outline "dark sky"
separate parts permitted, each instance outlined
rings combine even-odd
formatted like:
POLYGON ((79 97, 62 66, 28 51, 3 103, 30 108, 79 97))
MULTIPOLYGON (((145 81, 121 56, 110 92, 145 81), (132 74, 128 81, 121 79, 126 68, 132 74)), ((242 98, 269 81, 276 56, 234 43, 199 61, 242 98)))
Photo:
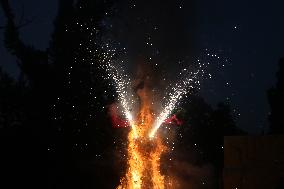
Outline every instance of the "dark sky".
MULTIPOLYGON (((181 68, 199 59, 210 62, 208 70, 213 76, 211 80, 202 80, 201 91, 206 100, 214 105, 220 101, 228 101, 231 105, 239 127, 253 133, 259 133, 268 126, 267 116, 269 111, 268 103, 265 91, 275 83, 275 74, 277 70, 278 59, 284 55, 284 37, 283 12, 284 2, 280 0, 276 1, 242 0, 237 1, 225 0, 214 1, 209 0, 181 1, 137 1, 131 0, 116 6, 118 11, 116 17, 106 21, 112 31, 111 36, 125 46, 129 54, 129 60, 133 64, 141 57, 160 66, 174 74, 181 68), (211 56, 216 54, 220 59, 211 56)), ((21 29, 21 36, 24 41, 38 48, 43 49, 47 47, 53 28, 53 20, 56 15, 57 7, 57 0, 42 1, 30 0, 13 0, 12 4, 19 18, 24 9, 24 18, 36 17, 32 23, 21 29)), ((18 72, 15 60, 5 49, 3 45, 3 30, 1 30, 0 41, 1 66, 12 75, 16 77, 18 72)), ((0 26, 4 25, 5 20, 0 10, 0 26)))

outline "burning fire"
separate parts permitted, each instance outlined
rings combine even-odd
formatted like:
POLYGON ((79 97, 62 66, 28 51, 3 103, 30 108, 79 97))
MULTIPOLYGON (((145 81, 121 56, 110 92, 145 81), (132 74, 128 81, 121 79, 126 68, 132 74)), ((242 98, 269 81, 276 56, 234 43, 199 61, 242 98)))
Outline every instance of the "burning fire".
POLYGON ((167 151, 167 147, 163 143, 161 138, 158 134, 156 137, 152 138, 149 137, 149 133, 155 120, 151 105, 150 93, 148 89, 138 90, 138 96, 140 97, 141 103, 140 110, 135 120, 130 127, 137 129, 131 129, 128 135, 128 168, 125 176, 121 180, 121 182, 117 189, 147 189, 151 188, 156 189, 165 189, 165 176, 161 174, 160 167, 160 161, 161 155, 167 151))
POLYGON ((167 147, 164 143, 161 133, 157 132, 163 123, 179 125, 183 123, 174 115, 170 117, 171 114, 182 98, 187 94, 189 89, 191 89, 195 86, 199 86, 198 76, 203 74, 202 66, 200 63, 198 71, 194 71, 183 69, 184 74, 184 78, 175 84, 169 86, 170 91, 162 100, 166 100, 162 107, 161 111, 157 117, 153 111, 155 109, 152 102, 154 101, 152 92, 149 88, 146 81, 148 77, 141 77, 144 82, 143 87, 137 87, 137 93, 140 99, 140 105, 136 115, 133 115, 133 109, 136 105, 137 101, 131 91, 131 81, 124 72, 123 68, 119 69, 108 60, 106 64, 102 64, 108 73, 107 78, 113 80, 118 96, 118 101, 122 112, 126 119, 127 120, 122 120, 113 112, 117 111, 110 106, 110 111, 112 115, 112 121, 115 127, 125 127, 130 126, 130 131, 128 134, 128 144, 127 153, 128 157, 127 162, 127 169, 124 177, 120 179, 120 184, 116 189, 170 189, 179 185, 175 181, 161 172, 161 156, 168 151, 167 147))

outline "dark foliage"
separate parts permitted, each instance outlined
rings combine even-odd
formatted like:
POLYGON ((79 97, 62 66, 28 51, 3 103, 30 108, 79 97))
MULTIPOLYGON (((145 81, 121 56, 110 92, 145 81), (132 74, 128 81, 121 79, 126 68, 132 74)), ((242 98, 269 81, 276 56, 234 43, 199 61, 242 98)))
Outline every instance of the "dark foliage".
POLYGON ((224 158, 223 156, 224 136, 245 135, 246 133, 236 127, 234 121, 233 115, 231 113, 229 105, 223 103, 219 103, 216 108, 213 108, 205 102, 203 98, 193 95, 189 98, 190 100, 185 102, 182 107, 185 111, 182 116, 184 121, 183 126, 178 129, 178 140, 176 140, 177 144, 177 156, 176 158, 182 161, 187 161, 197 166, 210 165, 214 166, 213 176, 216 178, 213 178, 213 188, 222 188, 223 183, 222 180, 223 162, 224 158))
MULTIPOLYGON (((88 42, 88 36, 79 25, 84 24, 97 30, 93 40, 100 37, 102 31, 101 20, 111 5, 111 1, 75 1, 63 0, 59 1, 59 8, 58 15, 55 20, 55 28, 50 42, 50 46, 45 52, 23 44, 19 36, 19 30, 14 22, 14 16, 8 0, 2 0, 1 4, 7 19, 5 30, 5 46, 16 57, 23 76, 18 83, 1 71, 0 81, 1 93, 1 142, 3 146, 1 152, 5 169, 0 169, 7 177, 7 182, 1 183, 1 188, 16 188, 20 187, 37 188, 88 188, 98 186, 105 188, 114 188, 116 182, 106 182, 116 175, 112 168, 113 157, 110 149, 113 141, 112 131, 108 120, 105 107, 114 100, 109 97, 114 91, 102 79, 105 73, 83 62, 84 58, 89 57, 88 51, 84 51, 79 44, 88 42)), ((95 65, 99 60, 93 59, 91 60, 95 65)), ((100 49, 99 45, 93 48, 100 49)))

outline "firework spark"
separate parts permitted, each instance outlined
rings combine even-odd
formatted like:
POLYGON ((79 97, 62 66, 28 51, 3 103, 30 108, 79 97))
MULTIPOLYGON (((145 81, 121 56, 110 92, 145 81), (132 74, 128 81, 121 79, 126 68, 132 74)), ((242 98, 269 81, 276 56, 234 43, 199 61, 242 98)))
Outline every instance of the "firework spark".
MULTIPOLYGON (((197 79, 200 73, 203 73, 203 71, 198 70, 195 72, 187 72, 187 77, 186 75, 185 79, 178 82, 172 87, 171 91, 168 95, 167 94, 168 98, 164 97, 164 99, 168 99, 162 111, 157 118, 154 124, 152 129, 149 134, 149 137, 152 138, 154 137, 157 131, 162 124, 170 115, 182 98, 188 93, 189 89, 193 88, 197 85, 199 85, 199 80, 197 79)), ((187 69, 182 70, 187 71, 187 69)))
POLYGON ((124 71, 123 68, 119 69, 116 67, 109 60, 105 66, 105 68, 108 73, 108 78, 113 80, 116 91, 118 95, 118 100, 120 104, 122 107, 122 111, 133 130, 134 132, 134 137, 137 137, 137 133, 133 118, 133 114, 132 116, 131 111, 133 108, 134 101, 133 98, 133 94, 131 94, 131 80, 124 73, 123 75, 124 71))
POLYGON ((160 171, 160 157, 167 151, 167 147, 157 132, 160 126, 169 119, 172 112, 184 96, 188 93, 190 89, 200 85, 198 78, 203 71, 200 63, 197 71, 193 71, 193 69, 184 69, 180 74, 183 78, 174 85, 169 86, 169 93, 163 98, 166 102, 161 112, 157 118, 153 112, 154 108, 152 102, 153 94, 150 89, 145 86, 137 91, 140 101, 140 106, 138 112, 132 112, 136 101, 133 94, 131 79, 126 74, 122 66, 112 60, 115 55, 115 50, 107 50, 110 48, 107 46, 106 51, 101 54, 101 67, 107 71, 107 78, 113 81, 114 85, 122 112, 126 118, 126 122, 120 123, 124 126, 127 122, 131 128, 130 132, 128 133, 127 164, 128 168, 125 176, 121 178, 120 184, 116 189, 131 189, 152 188, 157 189, 172 188, 171 185, 170 178, 164 175, 160 171))
MULTIPOLYGON (((128 135, 128 146, 127 150, 128 156, 128 167, 126 175, 121 179, 120 184, 116 189, 134 189, 151 188, 156 189, 173 188, 171 179, 160 172, 160 157, 167 151, 167 147, 164 143, 162 139, 156 132, 163 122, 167 122, 167 119, 170 115, 183 96, 187 94, 189 90, 199 84, 198 77, 199 73, 204 73, 199 71, 193 72, 185 69, 182 71, 186 72, 186 79, 182 80, 174 85, 172 89, 173 92, 169 93, 166 105, 160 115, 156 118, 152 112, 153 108, 152 100, 153 96, 149 89, 146 85, 136 93, 140 98, 141 102, 141 106, 137 115, 133 118, 129 111, 125 111, 132 117, 126 117, 131 125, 131 129, 128 135)), ((116 80, 118 92, 123 92, 119 98, 121 100, 121 104, 127 108, 128 106, 126 99, 128 93, 122 91, 126 83, 114 74, 111 77, 116 80)))

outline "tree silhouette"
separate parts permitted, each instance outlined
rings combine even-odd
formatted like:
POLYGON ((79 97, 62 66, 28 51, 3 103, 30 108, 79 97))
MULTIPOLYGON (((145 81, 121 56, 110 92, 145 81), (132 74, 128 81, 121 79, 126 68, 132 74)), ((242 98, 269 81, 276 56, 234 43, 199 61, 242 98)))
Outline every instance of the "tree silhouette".
MULTIPOLYGON (((106 105, 113 101, 113 90, 104 79, 106 73, 97 66, 100 57, 92 55, 91 50, 103 51, 100 42, 103 30, 101 22, 111 7, 112 2, 100 0, 94 1, 78 1, 60 0, 58 14, 55 20, 55 27, 51 39, 49 48, 45 50, 39 50, 23 43, 19 36, 19 28, 15 25, 13 12, 8 0, 1 0, 1 5, 7 20, 4 35, 5 45, 11 54, 17 57, 19 66, 23 76, 20 83, 15 82, 1 71, 1 119, 2 127, 8 128, 3 133, 3 142, 6 146, 7 153, 11 156, 17 156, 25 150, 26 158, 24 164, 29 161, 31 173, 26 172, 21 180, 31 177, 38 178, 34 183, 43 183, 40 188, 80 188, 94 185, 91 178, 86 182, 87 175, 97 175, 96 186, 113 188, 115 183, 105 181, 115 173, 112 169, 112 155, 111 151, 112 135, 110 124, 107 118, 106 105), (90 171, 94 166, 83 169, 92 159, 96 159, 95 171, 90 171), (38 170, 36 162, 43 162, 42 170, 38 170), (33 165, 30 161, 31 157, 39 157, 33 165), (10 144, 12 132, 13 134, 14 144, 10 144), (46 173, 40 177, 36 172, 46 173), (9 152, 10 148, 14 148, 14 153, 9 152), (99 173, 109 172, 108 176, 99 173), (15 124, 20 125, 15 128, 15 124)), ((18 164, 14 168, 15 172, 28 168, 18 164)), ((28 187, 38 188, 35 184, 28 187)))
POLYGON ((269 114, 270 128, 270 132, 274 134, 283 134, 284 132, 284 127, 283 112, 282 108, 284 105, 284 58, 281 58, 279 62, 279 70, 276 75, 277 79, 277 82, 275 87, 270 88, 267 92, 268 100, 270 105, 271 111, 270 116, 269 114))

